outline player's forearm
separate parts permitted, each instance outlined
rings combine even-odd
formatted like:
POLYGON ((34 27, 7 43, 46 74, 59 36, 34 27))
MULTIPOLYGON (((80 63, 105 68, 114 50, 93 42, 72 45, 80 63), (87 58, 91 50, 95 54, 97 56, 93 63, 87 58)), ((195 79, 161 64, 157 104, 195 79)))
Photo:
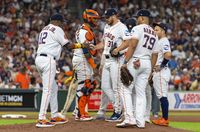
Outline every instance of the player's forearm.
POLYGON ((104 43, 102 42, 98 43, 94 48, 96 50, 104 49, 104 43))
POLYGON ((164 58, 168 60, 170 60, 172 55, 171 52, 167 52, 164 54, 164 58))
POLYGON ((134 49, 130 48, 128 48, 128 51, 127 51, 125 59, 124 64, 128 63, 128 62, 131 58, 134 52, 134 49))
POLYGON ((117 48, 118 53, 119 52, 127 48, 128 48, 130 42, 129 41, 131 40, 126 40, 124 41, 123 41, 121 45, 117 48))
POLYGON ((153 53, 152 56, 151 61, 152 69, 155 65, 157 60, 158 54, 159 53, 153 53))
POLYGON ((131 39, 131 41, 128 41, 128 48, 125 59, 124 64, 128 63, 128 62, 131 58, 132 57, 137 46, 138 40, 134 39, 131 39))
POLYGON ((164 55, 164 57, 160 67, 165 67, 171 58, 171 52, 166 52, 164 55))

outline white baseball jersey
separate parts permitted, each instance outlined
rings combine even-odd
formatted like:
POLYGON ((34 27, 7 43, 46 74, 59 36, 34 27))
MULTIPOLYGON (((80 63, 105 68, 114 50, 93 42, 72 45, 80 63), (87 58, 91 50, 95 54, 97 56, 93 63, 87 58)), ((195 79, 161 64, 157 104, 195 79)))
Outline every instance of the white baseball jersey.
MULTIPOLYGON (((81 43, 83 43, 87 41, 88 43, 88 40, 86 38, 86 33, 89 32, 85 29, 81 28, 82 27, 81 25, 80 30, 79 28, 76 32, 75 38, 76 36, 76 42, 81 43)), ((82 57, 83 55, 84 57, 83 50, 81 48, 79 49, 74 49, 74 55, 82 57)), ((94 39, 93 41, 90 42, 93 43, 94 43, 94 39)))
POLYGON ((164 37, 165 38, 161 38, 158 42, 158 49, 159 47, 158 51, 159 49, 158 56, 157 60, 156 65, 161 65, 162 62, 164 58, 164 54, 167 52, 171 52, 170 44, 168 38, 164 37))
MULTIPOLYGON (((154 72, 153 75, 153 82, 154 82, 153 84, 156 94, 159 99, 163 97, 167 97, 168 89, 168 85, 171 75, 170 69, 167 67, 163 68, 161 71, 157 72, 154 72)), ((165 38, 161 38, 158 42, 158 45, 159 49, 158 56, 157 60, 156 65, 161 65, 162 62, 164 58, 164 54, 167 52, 171 52, 170 44, 168 38, 164 37, 165 38)))
POLYGON ((134 27, 133 28, 131 32, 132 37, 138 39, 136 40, 140 40, 139 41, 136 48, 133 56, 137 58, 151 59, 149 58, 151 58, 151 54, 154 52, 158 52, 157 46, 156 45, 158 44, 156 44, 158 40, 158 38, 156 34, 153 29, 153 28, 146 24, 141 24, 139 25, 138 25, 134 27))
POLYGON ((42 30, 39 35, 38 44, 39 45, 38 47, 37 54, 41 54, 41 53, 50 55, 56 58, 57 61, 60 57, 62 46, 63 46, 69 42, 69 41, 66 37, 64 31, 58 26, 52 25, 54 24, 50 24, 46 26, 42 29, 42 30))
POLYGON ((119 21, 119 22, 112 26, 111 26, 107 24, 104 29, 104 33, 103 37, 105 45, 104 44, 104 49, 103 53, 104 55, 108 55, 110 54, 110 50, 112 46, 112 45, 116 43, 117 48, 120 44, 121 44, 123 40, 127 40, 131 38, 130 35, 130 34, 127 28, 124 24, 119 21))

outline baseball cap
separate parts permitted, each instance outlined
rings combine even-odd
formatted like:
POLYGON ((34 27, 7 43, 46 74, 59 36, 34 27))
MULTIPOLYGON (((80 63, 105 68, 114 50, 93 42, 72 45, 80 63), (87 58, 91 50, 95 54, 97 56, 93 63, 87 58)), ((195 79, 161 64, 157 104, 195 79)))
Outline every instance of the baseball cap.
POLYGON ((108 9, 104 12, 103 17, 108 17, 118 14, 117 10, 114 8, 110 8, 108 9))
POLYGON ((132 29, 135 25, 136 27, 136 20, 134 18, 130 18, 125 21, 125 25, 126 25, 128 29, 132 29))
POLYGON ((157 26, 161 27, 166 33, 167 31, 167 25, 161 22, 157 23, 153 23, 154 28, 156 26, 157 26))
POLYGON ((136 17, 143 16, 151 18, 152 17, 150 11, 146 9, 142 9, 138 11, 136 15, 133 15, 133 17, 136 17))
POLYGON ((62 22, 66 22, 68 21, 64 19, 63 15, 59 14, 56 14, 52 15, 50 19, 51 21, 54 20, 61 21, 62 22))

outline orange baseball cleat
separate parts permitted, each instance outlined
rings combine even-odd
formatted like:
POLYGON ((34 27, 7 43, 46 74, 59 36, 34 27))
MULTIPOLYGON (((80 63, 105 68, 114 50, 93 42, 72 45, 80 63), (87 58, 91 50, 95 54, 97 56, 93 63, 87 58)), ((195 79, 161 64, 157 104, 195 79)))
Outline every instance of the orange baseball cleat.
POLYGON ((164 118, 160 118, 158 119, 152 120, 152 123, 156 125, 165 126, 169 126, 169 120, 165 120, 164 118))

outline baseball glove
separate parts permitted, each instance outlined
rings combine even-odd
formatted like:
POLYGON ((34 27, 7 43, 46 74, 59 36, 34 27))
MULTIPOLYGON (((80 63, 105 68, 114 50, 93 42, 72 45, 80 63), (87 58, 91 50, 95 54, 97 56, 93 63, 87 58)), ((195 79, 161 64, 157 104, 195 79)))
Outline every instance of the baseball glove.
POLYGON ((121 81, 125 86, 129 86, 132 82, 133 80, 133 76, 132 76, 127 68, 128 67, 123 67, 122 65, 121 69, 121 73, 120 71, 121 76, 120 77, 121 81))
POLYGON ((111 47, 110 52, 110 53, 112 57, 118 57, 122 56, 119 52, 117 53, 119 54, 115 55, 112 53, 114 49, 118 48, 117 47, 115 42, 111 47))

